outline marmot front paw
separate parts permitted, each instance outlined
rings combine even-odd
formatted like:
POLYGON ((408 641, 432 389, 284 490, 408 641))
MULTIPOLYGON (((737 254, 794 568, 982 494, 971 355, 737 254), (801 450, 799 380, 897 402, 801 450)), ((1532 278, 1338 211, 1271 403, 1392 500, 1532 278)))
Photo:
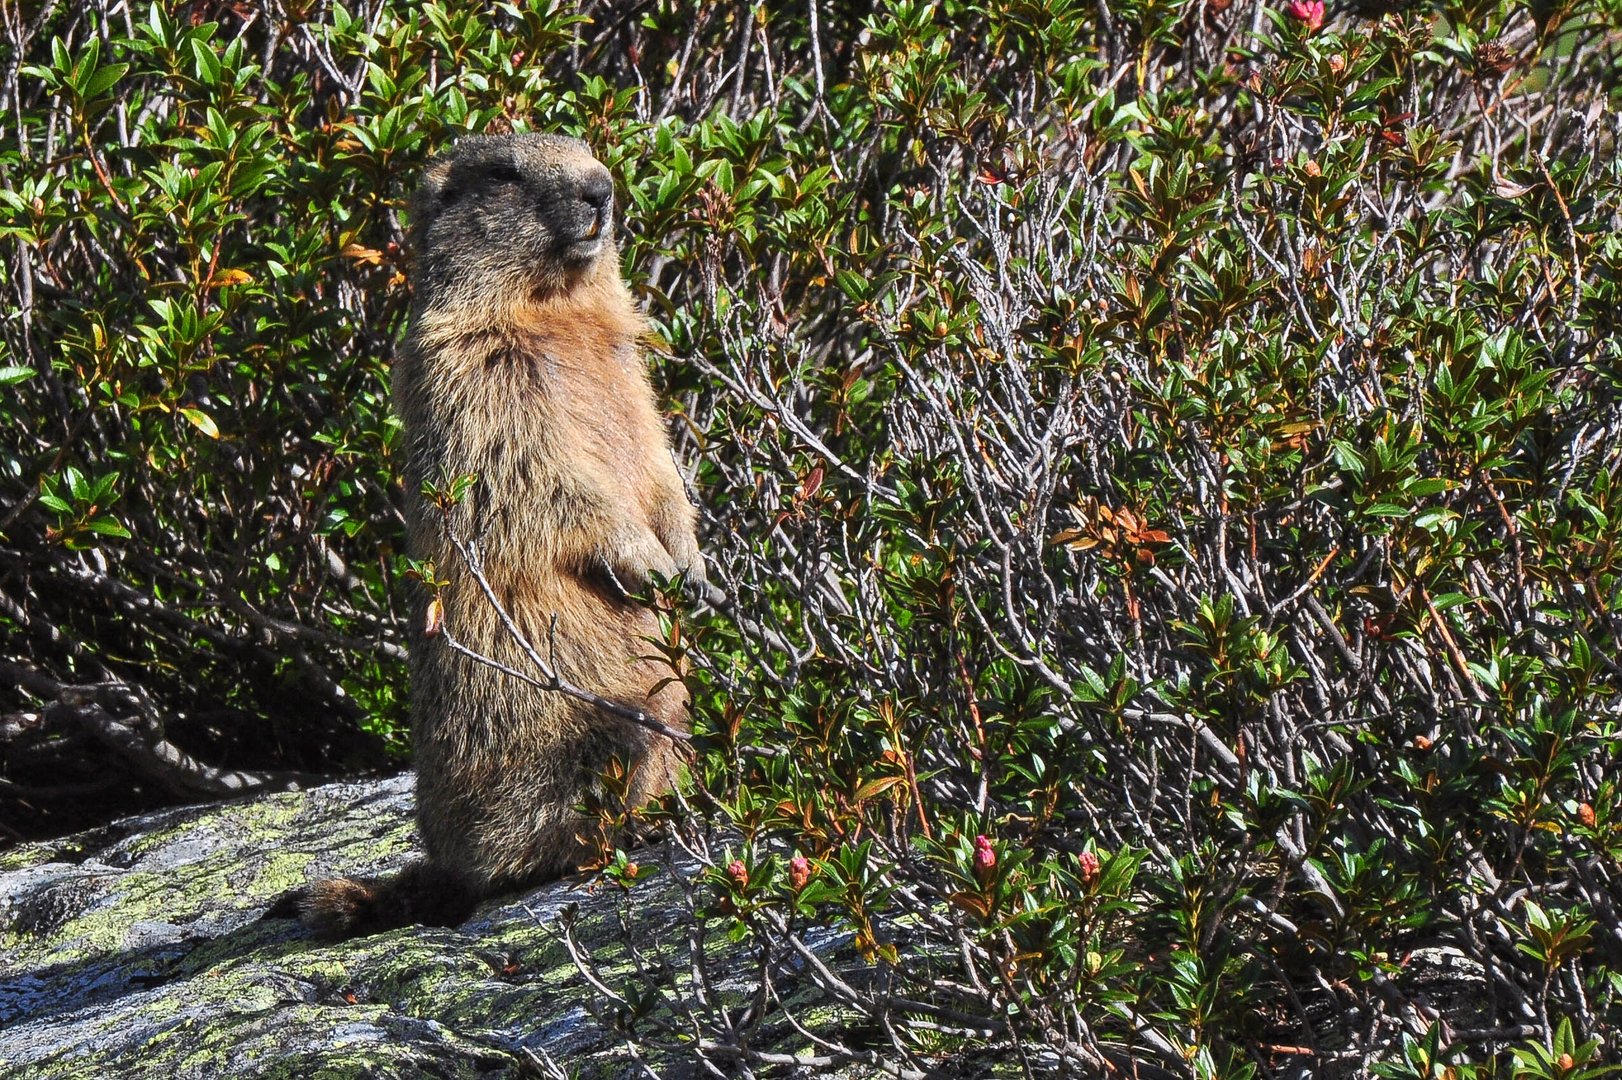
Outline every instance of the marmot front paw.
POLYGON ((618 535, 596 552, 590 571, 604 582, 619 599, 628 600, 648 592, 653 582, 654 572, 664 578, 674 578, 680 570, 677 561, 651 530, 645 528, 618 535))
POLYGON ((702 600, 707 594, 707 568, 705 559, 700 549, 692 521, 692 512, 682 495, 678 510, 666 505, 663 513, 655 513, 652 524, 654 531, 683 577, 683 591, 693 600, 702 600))
POLYGON ((701 599, 707 595, 707 568, 706 561, 694 537, 687 533, 678 533, 673 536, 662 537, 663 543, 683 577, 683 590, 690 598, 701 599))

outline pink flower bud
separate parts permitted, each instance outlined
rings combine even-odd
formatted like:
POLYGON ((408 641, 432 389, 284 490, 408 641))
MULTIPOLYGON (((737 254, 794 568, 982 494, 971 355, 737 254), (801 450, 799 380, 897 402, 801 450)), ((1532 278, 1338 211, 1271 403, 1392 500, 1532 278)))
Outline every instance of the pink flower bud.
POLYGON ((734 859, 726 866, 726 872, 728 876, 738 887, 742 888, 748 884, 748 871, 742 860, 734 859))
POLYGON ((792 889, 797 892, 803 889, 809 881, 811 870, 809 861, 804 855, 796 855, 789 862, 789 882, 792 889))
POLYGON ((983 885, 988 881, 996 865, 997 857, 990 840, 985 835, 977 835, 974 841, 973 868, 976 876, 983 885))
POLYGON ((1325 21, 1326 9, 1323 0, 1288 0, 1283 9, 1287 16, 1303 24, 1308 33, 1314 33, 1320 29, 1325 21))
POLYGON ((1077 855, 1077 860, 1083 885, 1089 889, 1095 887, 1101 872, 1101 864, 1097 855, 1091 851, 1083 851, 1077 855))

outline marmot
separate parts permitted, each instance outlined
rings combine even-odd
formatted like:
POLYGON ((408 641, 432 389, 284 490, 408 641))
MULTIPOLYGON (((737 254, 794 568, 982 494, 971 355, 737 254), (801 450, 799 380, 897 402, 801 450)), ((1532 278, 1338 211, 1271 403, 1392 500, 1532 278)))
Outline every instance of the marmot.
POLYGON ((449 925, 463 920, 484 895, 566 874, 581 864, 592 823, 574 810, 616 756, 633 774, 630 802, 636 806, 672 787, 679 758, 670 738, 556 691, 536 687, 452 650, 447 634, 479 654, 544 680, 511 635, 446 535, 445 513, 421 492, 471 473, 477 480, 449 511, 454 534, 477 547, 492 592, 542 657, 554 656, 561 676, 584 690, 639 709, 671 728, 686 730, 687 695, 668 667, 644 659, 659 628, 657 613, 630 597, 647 589, 652 571, 702 587, 705 572, 690 504, 651 388, 641 341, 647 327, 622 279, 613 233, 613 182, 607 169, 575 138, 535 135, 469 136, 429 164, 411 205, 413 296, 408 333, 392 377, 395 406, 403 422, 409 548, 437 569, 444 633, 425 633, 426 589, 413 608, 410 705, 417 773, 417 818, 427 857, 388 880, 336 879, 315 884, 297 902, 305 923, 330 935, 366 933, 415 922, 449 925))

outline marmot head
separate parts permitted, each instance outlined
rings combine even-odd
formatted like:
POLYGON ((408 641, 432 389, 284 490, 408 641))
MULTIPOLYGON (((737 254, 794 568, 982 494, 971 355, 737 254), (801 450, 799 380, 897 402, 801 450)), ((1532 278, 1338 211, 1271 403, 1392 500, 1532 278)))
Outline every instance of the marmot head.
POLYGON ((563 293, 605 269, 618 280, 617 254, 613 240, 613 184, 609 172, 580 140, 554 135, 467 136, 428 164, 411 205, 411 238, 416 254, 415 286, 419 303, 464 302, 479 297, 542 297, 563 293))

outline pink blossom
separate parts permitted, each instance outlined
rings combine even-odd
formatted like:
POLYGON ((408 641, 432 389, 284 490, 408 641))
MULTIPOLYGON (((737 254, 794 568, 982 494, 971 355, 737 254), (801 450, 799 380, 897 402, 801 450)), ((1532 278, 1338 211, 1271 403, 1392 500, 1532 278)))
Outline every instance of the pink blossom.
POLYGON ((809 861, 804 855, 796 855, 789 862, 789 881, 791 888, 797 892, 803 889, 809 880, 811 870, 809 861))
POLYGON ((726 873, 739 888, 748 885, 748 871, 742 860, 734 859, 726 866, 726 873))
POLYGON ((990 840, 985 835, 976 835, 974 842, 973 865, 976 876, 984 884, 989 878, 996 865, 997 857, 990 840))
POLYGON ((1325 20, 1326 10, 1324 0, 1288 0, 1283 9, 1287 16, 1303 24, 1308 33, 1314 33, 1321 28, 1325 20))
POLYGON ((1083 885, 1090 890, 1097 883, 1101 870, 1101 864, 1098 856, 1093 851, 1084 851, 1076 855, 1083 885))

